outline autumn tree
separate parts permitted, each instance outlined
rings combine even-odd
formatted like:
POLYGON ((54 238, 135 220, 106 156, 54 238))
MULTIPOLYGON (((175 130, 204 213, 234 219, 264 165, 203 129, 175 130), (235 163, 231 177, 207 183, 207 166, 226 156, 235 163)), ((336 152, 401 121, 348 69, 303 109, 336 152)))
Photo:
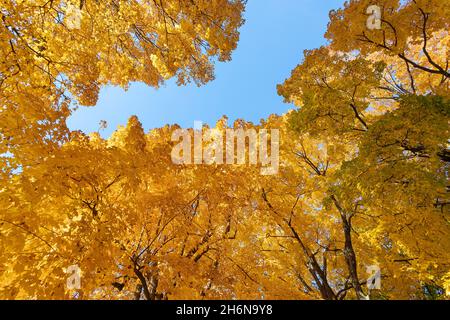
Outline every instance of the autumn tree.
POLYGON ((0 150, 2 169, 2 177, 7 178, 12 171, 35 164, 42 155, 51 153, 70 138, 65 121, 77 105, 91 106, 96 104, 100 87, 104 85, 118 85, 126 88, 130 82, 139 81, 156 88, 167 79, 175 77, 180 85, 192 81, 200 85, 213 79, 213 65, 215 61, 226 61, 231 59, 231 53, 236 47, 239 36, 238 29, 243 22, 244 1, 215 0, 175 1, 170 0, 146 1, 102 1, 80 0, 61 1, 31 0, 24 1, 2 0, 0 15, 0 105, 0 150))
MULTIPOLYGON (((260 165, 203 163, 177 164, 171 158, 177 125, 168 125, 145 133, 139 120, 134 116, 108 138, 66 129, 65 121, 77 105, 95 105, 100 87, 107 84, 126 86, 134 80, 156 87, 174 76, 180 85, 192 81, 201 84, 213 79, 213 61, 228 60, 237 43, 245 1, 75 1, 20 1, 2 0, 0 42, 3 62, 0 66, 0 131, 2 171, 0 186, 0 298, 150 299, 440 299, 450 291, 449 126, 450 116, 448 6, 437 0, 379 0, 381 29, 367 29, 369 0, 348 1, 342 9, 331 12, 327 33, 328 45, 305 51, 304 58, 284 83, 278 86, 278 93, 297 108, 282 116, 274 115, 256 124, 239 119, 229 126, 224 116, 214 127, 187 129, 188 137, 212 129, 221 134, 228 129, 280 130, 280 164, 278 174, 261 176, 260 165), (65 270, 75 264, 82 270, 81 289, 67 288, 65 270), (368 266, 379 265, 382 276, 382 289, 367 290, 368 266)), ((212 143, 205 139, 202 148, 212 143)))
POLYGON ((261 259, 256 242, 251 240, 256 216, 250 198, 238 196, 250 194, 253 184, 248 184, 245 165, 240 168, 196 165, 181 167, 173 163, 170 155, 174 144, 171 140, 172 132, 180 127, 170 125, 145 134, 137 118, 131 117, 126 127, 120 128, 106 141, 97 134, 87 135, 73 131, 71 139, 57 154, 15 176, 9 189, 1 193, 2 212, 0 217, 1 229, 1 256, 6 258, 1 261, 1 298, 29 298, 33 297, 56 299, 75 297, 81 299, 188 299, 261 298, 257 277, 262 271, 256 271, 261 259), (82 272, 82 290, 70 290, 65 286, 68 275, 63 271, 71 265, 78 265, 82 272))
MULTIPOLYGON (((65 122, 75 107, 95 105, 102 85, 118 85, 126 88, 130 82, 140 81, 154 87, 160 86, 165 80, 175 77, 180 86, 192 81, 200 85, 212 80, 214 61, 228 61, 237 44, 245 1, 118 1, 5 1, 1 2, 0 48, 1 52, 0 81, 0 133, 2 220, 2 254, 12 254, 17 260, 13 263, 2 261, 2 275, 9 279, 2 284, 2 292, 8 297, 64 297, 64 284, 51 285, 53 279, 64 279, 62 266, 75 259, 86 263, 95 280, 86 286, 86 297, 92 297, 90 289, 96 287, 98 296, 107 295, 101 287, 114 283, 121 291, 152 298, 167 296, 169 282, 166 278, 166 290, 148 265, 156 269, 165 263, 150 262, 164 243, 174 240, 162 231, 170 228, 170 234, 185 234, 183 252, 178 255, 198 262, 206 244, 218 228, 203 223, 195 226, 195 204, 200 206, 200 190, 190 189, 187 194, 168 188, 164 192, 184 195, 182 203, 161 205, 153 201, 153 209, 138 208, 148 195, 133 202, 131 194, 145 178, 133 170, 143 170, 145 141, 136 119, 130 120, 130 134, 120 133, 111 138, 111 147, 97 136, 89 137, 68 130, 65 122), (115 207, 116 213, 126 210, 125 224, 105 227, 101 221, 106 217, 103 206, 115 207), (95 278, 92 270, 103 270, 105 265, 119 269, 131 267, 132 281, 124 271, 117 281, 101 280, 103 276, 112 277, 115 273, 110 269, 95 278), (130 230, 139 225, 140 238, 132 239, 126 244, 109 237, 114 231, 118 235, 126 229, 130 230), (122 208, 111 200, 120 194, 136 204, 134 208, 122 208), (141 153, 140 167, 122 160, 122 156, 141 153), (125 245, 134 258, 127 257, 126 263, 119 259, 127 254, 123 249, 125 245), (36 272, 40 263, 46 266, 44 273, 36 272), (139 211, 142 219, 129 218, 139 211), (191 219, 177 219, 189 212, 191 219), (40 285, 45 278, 48 285, 46 289, 40 285), (10 272, 27 277, 10 277, 10 272), (114 148, 116 144, 129 149, 114 148), (111 245, 98 252, 107 243, 111 245)), ((179 277, 192 277, 173 272, 173 283, 179 277)), ((151 171, 157 181, 158 171, 151 171)))
POLYGON ((321 223, 313 242, 314 246, 306 249, 300 238, 303 224, 294 226, 294 216, 301 214, 288 207, 275 206, 266 191, 262 196, 270 210, 284 215, 284 234, 297 241, 312 279, 302 283, 305 291, 319 291, 323 299, 341 299, 350 296, 359 299, 366 298, 368 293, 365 289, 365 266, 378 263, 382 269, 384 286, 379 295, 385 298, 417 298, 431 295, 430 288, 442 294, 448 283, 449 262, 448 155, 449 92, 448 11, 441 1, 378 1, 382 14, 381 30, 370 30, 366 28, 368 1, 348 1, 343 8, 330 14, 331 21, 326 34, 332 43, 316 50, 306 51, 304 61, 292 72, 292 76, 277 90, 287 101, 295 103, 300 109, 291 113, 288 122, 292 134, 300 139, 286 149, 305 171, 307 185, 315 181, 310 188, 300 187, 300 191, 291 191, 291 205, 302 201, 306 194, 313 192, 306 202, 311 205, 317 201, 312 216, 321 223), (346 267, 336 278, 336 269, 330 266, 330 254, 334 262, 346 267), (323 219, 334 225, 329 231, 323 219))

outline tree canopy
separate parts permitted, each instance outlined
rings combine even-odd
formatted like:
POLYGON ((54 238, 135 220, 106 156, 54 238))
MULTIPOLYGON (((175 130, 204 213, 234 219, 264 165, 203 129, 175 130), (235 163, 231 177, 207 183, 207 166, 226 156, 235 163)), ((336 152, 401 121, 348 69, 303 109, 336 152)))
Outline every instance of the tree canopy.
POLYGON ((270 299, 446 299, 450 293, 450 150, 449 145, 450 97, 449 6, 439 0, 378 0, 382 12, 381 29, 366 28, 368 0, 349 0, 342 9, 330 12, 326 46, 306 51, 300 63, 277 89, 280 96, 296 107, 285 115, 273 115, 257 124, 238 119, 230 125, 224 116, 212 129, 222 133, 227 129, 280 130, 280 169, 276 175, 261 175, 258 165, 238 164, 174 164, 171 158, 172 134, 180 126, 172 125, 145 131, 135 115, 106 140, 97 133, 70 131, 64 123, 76 106, 95 105, 100 87, 109 84, 125 86, 136 80, 155 87, 175 76, 180 86, 192 80, 200 85, 212 80, 214 60, 228 61, 237 45, 245 1, 218 0, 166 1, 1 1, 0 58, 0 158, 2 167, 0 185, 0 298, 9 299, 270 299), (81 289, 66 288, 67 268, 77 264, 81 271, 81 289), (79 28, 73 29, 66 24, 68 2, 82 12, 79 28), (371 266, 380 266, 382 288, 367 290, 371 266))

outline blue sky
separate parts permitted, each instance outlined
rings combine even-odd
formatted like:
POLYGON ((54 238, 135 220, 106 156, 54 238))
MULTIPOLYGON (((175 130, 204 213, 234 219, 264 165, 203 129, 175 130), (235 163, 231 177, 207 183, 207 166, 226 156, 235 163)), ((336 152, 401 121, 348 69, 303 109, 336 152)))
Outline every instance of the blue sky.
POLYGON ((328 11, 342 6, 344 0, 249 0, 245 16, 246 22, 241 29, 241 37, 237 49, 233 54, 232 61, 224 63, 217 63, 215 69, 216 79, 200 88, 194 84, 179 88, 172 80, 157 90, 140 83, 133 83, 126 92, 122 88, 109 86, 102 88, 98 103, 95 107, 80 107, 68 120, 69 129, 81 130, 87 133, 99 130, 99 120, 107 120, 108 128, 101 131, 102 136, 107 137, 120 125, 124 125, 130 116, 137 115, 146 131, 153 128, 176 123, 184 127, 192 127, 196 120, 212 125, 223 115, 227 115, 231 124, 237 117, 256 123, 271 114, 281 114, 294 107, 284 103, 282 98, 277 95, 276 85, 283 82, 289 76, 292 69, 301 61, 303 50, 317 48, 326 42, 323 37, 328 21, 328 11))

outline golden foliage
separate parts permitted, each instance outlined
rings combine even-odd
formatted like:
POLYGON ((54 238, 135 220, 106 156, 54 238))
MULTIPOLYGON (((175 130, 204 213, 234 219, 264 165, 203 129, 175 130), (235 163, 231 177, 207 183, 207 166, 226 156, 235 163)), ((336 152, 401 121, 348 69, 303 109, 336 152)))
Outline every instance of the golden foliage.
MULTIPOLYGON (((74 104, 95 104, 100 86, 110 84, 125 86, 132 81, 141 81, 156 87, 168 78, 177 77, 180 84, 193 80, 201 84, 213 79, 211 59, 229 60, 231 51, 236 47, 244 1, 142 1, 138 2, 80 1, 82 16, 79 28, 67 28, 62 1, 2 1, 0 47, 3 56, 0 72, 0 147, 2 174, 0 188, 0 298, 97 299, 421 299, 445 298, 450 289, 449 130, 450 113, 448 7, 441 1, 384 1, 382 30, 365 29, 367 0, 349 1, 344 8, 332 13, 327 35, 331 44, 305 53, 305 57, 286 82, 277 87, 280 95, 298 107, 285 115, 270 117, 258 124, 238 120, 230 128, 280 129, 280 169, 278 175, 262 176, 257 165, 176 165, 171 161, 172 133, 180 127, 171 125, 145 132, 136 116, 107 139, 68 130, 65 124, 74 104), (65 268, 75 264, 82 270, 81 290, 67 289, 65 268), (382 275, 382 289, 368 290, 366 268, 378 264, 382 275)), ((215 129, 223 133, 228 127, 225 117, 217 122, 215 129)))

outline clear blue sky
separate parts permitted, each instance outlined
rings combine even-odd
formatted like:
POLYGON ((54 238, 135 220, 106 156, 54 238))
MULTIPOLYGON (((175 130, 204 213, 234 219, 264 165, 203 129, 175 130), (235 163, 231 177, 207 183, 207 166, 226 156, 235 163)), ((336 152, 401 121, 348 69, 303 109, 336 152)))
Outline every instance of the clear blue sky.
POLYGON ((216 80, 198 88, 195 84, 179 88, 174 81, 169 81, 157 90, 140 83, 133 83, 127 91, 117 87, 106 87, 101 90, 97 107, 80 107, 68 120, 69 129, 81 130, 87 133, 98 130, 100 120, 107 120, 108 128, 100 133, 106 138, 120 125, 124 125, 130 116, 137 115, 146 131, 153 128, 176 123, 184 127, 192 127, 196 120, 213 125, 223 115, 227 115, 231 124, 235 119, 240 118, 257 123, 271 114, 282 114, 294 106, 283 103, 282 98, 277 95, 276 85, 283 82, 289 76, 292 69, 301 61, 303 50, 317 48, 326 42, 323 37, 328 21, 328 11, 342 6, 344 0, 249 0, 245 16, 246 22, 241 29, 241 39, 230 63, 216 63, 216 80))

